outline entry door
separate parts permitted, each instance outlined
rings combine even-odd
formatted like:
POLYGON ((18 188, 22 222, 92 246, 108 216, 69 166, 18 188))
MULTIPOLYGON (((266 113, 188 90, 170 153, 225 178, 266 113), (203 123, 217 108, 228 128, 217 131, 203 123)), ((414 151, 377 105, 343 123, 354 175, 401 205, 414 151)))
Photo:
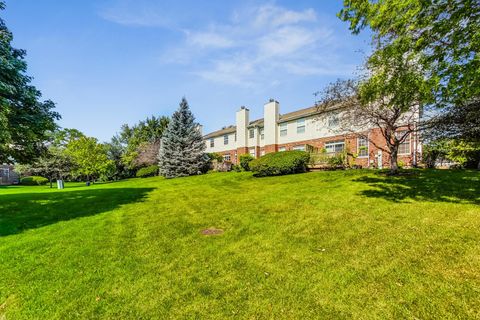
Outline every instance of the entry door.
POLYGON ((382 150, 379 150, 378 152, 377 159, 378 169, 383 169, 383 157, 382 150))

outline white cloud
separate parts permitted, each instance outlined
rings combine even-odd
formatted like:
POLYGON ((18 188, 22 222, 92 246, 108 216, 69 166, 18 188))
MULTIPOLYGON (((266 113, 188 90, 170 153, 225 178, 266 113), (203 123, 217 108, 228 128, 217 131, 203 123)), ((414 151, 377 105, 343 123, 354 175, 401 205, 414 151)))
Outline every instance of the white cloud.
POLYGON ((165 7, 157 6, 153 7, 148 2, 129 0, 119 0, 97 12, 102 18, 108 21, 127 26, 158 27, 171 27, 173 23, 172 24, 171 16, 165 7))
POLYGON ((214 32, 192 32, 187 30, 186 33, 187 37, 187 41, 190 45, 194 46, 198 46, 204 48, 228 48, 234 46, 234 41, 218 33, 214 32))
POLYGON ((230 19, 222 23, 215 21, 202 27, 202 23, 195 22, 196 28, 189 27, 187 23, 180 28, 173 27, 167 17, 172 16, 159 9, 155 10, 141 6, 142 0, 137 0, 140 5, 130 6, 132 0, 117 0, 117 5, 101 13, 105 19, 126 25, 149 26, 166 26, 180 32, 183 36, 180 41, 165 49, 160 58, 163 64, 183 64, 195 75, 209 81, 225 84, 249 86, 277 84, 292 76, 309 76, 316 75, 343 76, 351 73, 354 67, 339 58, 339 45, 336 41, 336 32, 318 17, 314 9, 293 10, 271 3, 258 6, 250 6, 234 11, 230 19))

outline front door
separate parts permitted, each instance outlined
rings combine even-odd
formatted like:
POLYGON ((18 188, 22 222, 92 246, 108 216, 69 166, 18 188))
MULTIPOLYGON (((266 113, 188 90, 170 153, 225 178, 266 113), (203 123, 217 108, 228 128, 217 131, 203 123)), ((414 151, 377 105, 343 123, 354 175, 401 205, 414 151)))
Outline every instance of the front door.
POLYGON ((377 159, 378 169, 383 169, 383 157, 382 150, 379 150, 377 155, 377 159))

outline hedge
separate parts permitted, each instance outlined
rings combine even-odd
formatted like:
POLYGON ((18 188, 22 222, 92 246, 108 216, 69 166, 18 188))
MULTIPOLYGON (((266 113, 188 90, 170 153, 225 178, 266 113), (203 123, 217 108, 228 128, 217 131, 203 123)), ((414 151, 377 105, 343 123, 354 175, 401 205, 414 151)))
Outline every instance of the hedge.
POLYGON ((254 175, 258 177, 282 175, 305 172, 307 171, 307 167, 309 160, 309 153, 302 151, 287 151, 283 152, 270 153, 263 156, 250 162, 249 166, 254 175))
POLYGON ((153 165, 139 169, 136 173, 136 177, 147 177, 156 176, 158 173, 159 169, 158 165, 153 165))
POLYGON ((254 160, 254 157, 249 154, 241 154, 239 160, 240 158, 240 167, 245 171, 251 171, 250 166, 249 167, 250 162, 254 160))
POLYGON ((23 185, 35 186, 38 185, 45 185, 47 184, 49 180, 46 178, 39 176, 29 176, 21 178, 20 183, 23 185))

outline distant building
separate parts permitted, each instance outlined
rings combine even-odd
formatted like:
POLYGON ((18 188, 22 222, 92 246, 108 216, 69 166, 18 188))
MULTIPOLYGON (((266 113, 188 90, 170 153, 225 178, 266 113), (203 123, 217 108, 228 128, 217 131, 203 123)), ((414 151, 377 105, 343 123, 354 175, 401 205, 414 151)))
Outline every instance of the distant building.
POLYGON ((14 171, 14 167, 12 165, 0 164, 0 185, 4 185, 17 184, 19 183, 19 175, 14 171))
MULTIPOLYGON (((355 160, 356 164, 363 167, 373 166, 382 168, 389 166, 388 155, 376 146, 386 146, 386 142, 381 133, 380 129, 375 127, 362 129, 362 136, 349 132, 339 132, 339 127, 341 112, 338 108, 322 110, 315 106, 284 114, 279 114, 279 103, 272 99, 264 105, 264 118, 252 121, 249 118, 249 109, 242 107, 236 114, 236 125, 231 125, 203 136, 207 147, 205 152, 222 154, 225 160, 237 164, 241 154, 248 153, 256 158, 271 152, 280 152, 288 150, 299 150, 324 149, 329 155, 343 152, 347 147, 349 152, 355 153, 359 156, 355 160)), ((418 155, 421 151, 421 145, 417 135, 411 134, 400 146, 398 159, 407 166, 415 164, 418 155)))

